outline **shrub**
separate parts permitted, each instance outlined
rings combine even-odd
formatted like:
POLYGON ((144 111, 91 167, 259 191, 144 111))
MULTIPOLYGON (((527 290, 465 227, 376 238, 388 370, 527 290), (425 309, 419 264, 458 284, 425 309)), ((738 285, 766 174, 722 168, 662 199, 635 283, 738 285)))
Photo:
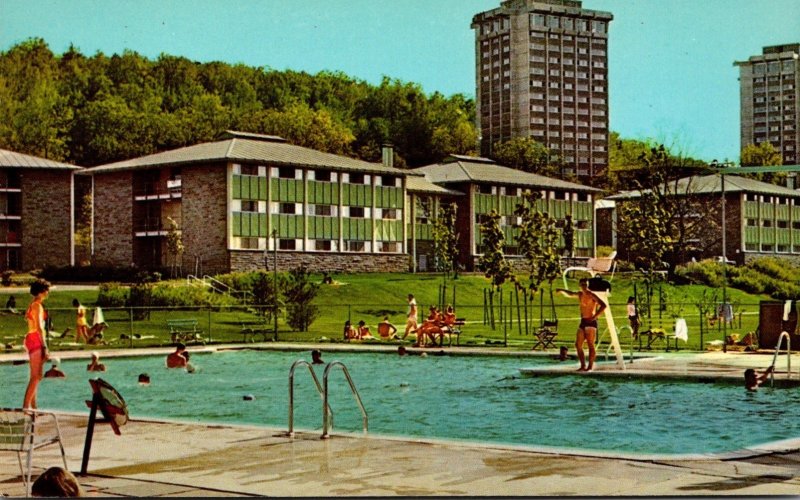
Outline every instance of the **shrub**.
POLYGON ((15 273, 11 270, 6 270, 1 273, 0 274, 0 283, 2 283, 2 285, 7 287, 12 285, 13 283, 13 277, 15 273))
POLYGON ((128 303, 129 292, 127 287, 123 287, 120 283, 114 282, 110 282, 106 283, 101 283, 98 288, 97 306, 112 308, 124 307, 128 303))
POLYGON ((294 330, 307 331, 308 328, 319 315, 319 308, 311 303, 319 291, 320 285, 311 281, 310 275, 305 267, 300 267, 290 271, 289 276, 289 283, 285 290, 287 322, 294 330))
POLYGON ((688 263, 686 266, 678 266, 675 271, 675 275, 691 283, 695 283, 715 287, 721 287, 723 283, 722 274, 722 264, 710 260, 702 260, 704 261, 688 263))

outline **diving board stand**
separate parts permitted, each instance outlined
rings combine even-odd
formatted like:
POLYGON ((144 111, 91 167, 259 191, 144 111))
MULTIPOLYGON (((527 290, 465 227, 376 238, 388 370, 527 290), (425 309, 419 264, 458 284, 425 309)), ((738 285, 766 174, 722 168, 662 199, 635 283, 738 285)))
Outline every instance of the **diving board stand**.
POLYGON ((611 341, 615 354, 617 365, 624 371, 626 370, 625 366, 624 357, 619 340, 613 316, 608 299, 608 292, 604 291, 594 291, 593 293, 602 300, 605 305, 604 313, 610 336, 611 341))

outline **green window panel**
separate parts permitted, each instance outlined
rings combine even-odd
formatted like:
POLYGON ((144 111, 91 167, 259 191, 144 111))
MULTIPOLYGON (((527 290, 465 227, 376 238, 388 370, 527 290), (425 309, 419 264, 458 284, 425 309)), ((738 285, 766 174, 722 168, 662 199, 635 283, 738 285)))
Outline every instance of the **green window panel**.
POLYGON ((503 226, 502 229, 505 236, 505 245, 509 245, 513 246, 517 244, 517 238, 519 234, 519 229, 515 229, 514 227, 510 226, 503 226))
POLYGON ((303 202, 303 183, 301 180, 273 178, 272 181, 272 200, 282 202, 303 202))
POLYGON ((277 230, 279 238, 303 238, 303 215, 271 214, 272 227, 277 230))
POLYGON ((775 209, 774 211, 774 206, 770 204, 764 203, 765 204, 761 204, 761 218, 764 219, 773 219, 774 217, 775 209))
POLYGON ((377 186, 375 191, 376 197, 376 207, 381 208, 403 208, 403 189, 394 187, 377 186))
POLYGON ((591 203, 585 202, 576 202, 575 207, 575 214, 573 218, 576 220, 593 220, 593 208, 591 203))
POLYGON ((545 212, 549 211, 548 209, 548 205, 547 200, 537 199, 536 202, 536 208, 540 211, 545 212))
POLYGON ((516 205, 522 202, 521 198, 514 196, 502 196, 500 200, 500 215, 509 215, 513 214, 516 208, 516 205))
POLYGON ((268 183, 268 179, 265 177, 258 177, 258 200, 266 201, 269 200, 268 183))
POLYGON ((232 182, 232 199, 242 199, 242 176, 238 175, 233 175, 232 182))
POLYGON ((339 218, 333 217, 309 216, 307 220, 308 226, 308 237, 314 239, 338 239, 339 235, 339 218))
POLYGON ((790 216, 790 207, 787 205, 778 205, 775 209, 775 215, 778 220, 789 220, 790 216))
POLYGON ((342 201, 343 205, 352 206, 368 207, 372 205, 372 187, 368 185, 363 185, 343 184, 343 192, 342 201))
POLYGON ((497 207, 495 207, 495 197, 491 195, 485 194, 475 194, 475 214, 487 214, 497 207))
POLYGON ((754 244, 759 244, 759 228, 755 227, 745 227, 745 243, 754 244))
POLYGON ((796 245, 800 245, 800 231, 796 230, 789 230, 792 232, 790 232, 793 244, 796 245))
POLYGON ((368 219, 352 218, 342 218, 343 224, 343 238, 347 240, 368 241, 372 239, 372 221, 368 219))
POLYGON ((576 247, 581 248, 593 248, 593 235, 592 230, 586 229, 588 230, 575 230, 575 237, 576 247))
POLYGON ((755 218, 759 217, 759 202, 745 202, 744 207, 745 217, 750 218, 755 218))
MULTIPOLYGON (((433 224, 415 224, 415 236, 417 240, 433 241, 433 224)), ((408 233, 410 238, 411 232, 411 228, 409 223, 408 233)))
POLYGON ((237 237, 242 236, 242 214, 238 212, 234 212, 232 215, 232 234, 237 237))
MULTIPOLYGON (((792 207, 792 220, 796 221, 800 219, 800 206, 796 206, 792 207)), ((800 201, 796 201, 795 203, 796 203, 800 202, 800 201)))
POLYGON ((338 204, 338 195, 339 185, 336 183, 313 181, 308 181, 308 202, 312 204, 325 204, 334 205, 338 204))
POLYGON ((377 241, 402 241, 402 226, 403 222, 399 220, 375 220, 376 229, 375 233, 377 241))
POLYGON ((761 244, 775 244, 776 242, 775 232, 774 228, 761 228, 761 244))
POLYGON ((475 241, 476 245, 480 245, 483 239, 483 235, 482 233, 480 224, 474 224, 474 228, 473 231, 475 235, 475 241))
POLYGON ((791 244, 791 230, 787 229, 783 229, 777 228, 779 229, 775 229, 776 235, 776 243, 779 244, 787 244, 787 245, 791 244))
POLYGON ((569 212, 570 202, 563 200, 553 200, 552 211, 550 214, 553 217, 557 219, 563 219, 569 212))

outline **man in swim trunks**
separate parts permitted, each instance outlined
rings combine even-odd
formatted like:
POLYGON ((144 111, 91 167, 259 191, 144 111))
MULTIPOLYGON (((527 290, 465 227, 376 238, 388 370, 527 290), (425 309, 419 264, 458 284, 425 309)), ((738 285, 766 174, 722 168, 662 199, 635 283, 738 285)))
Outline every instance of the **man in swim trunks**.
POLYGON ((416 332, 417 328, 417 304, 415 299, 412 294, 408 294, 408 304, 407 321, 404 334, 402 338, 404 339, 410 334, 408 333, 416 332))
POLYGON ((580 367, 578 371, 592 371, 596 356, 595 341, 598 325, 597 320, 604 311, 606 307, 605 303, 594 293, 588 289, 588 279, 584 278, 579 280, 580 290, 577 292, 561 289, 556 290, 570 297, 578 297, 579 303, 581 320, 577 332, 575 345, 580 363, 580 367), (588 342, 589 352, 589 361, 587 367, 583 346, 584 342, 588 342))
POLYGON ((167 356, 166 361, 167 368, 186 368, 188 361, 184 353, 187 347, 182 343, 177 343, 175 351, 167 356))

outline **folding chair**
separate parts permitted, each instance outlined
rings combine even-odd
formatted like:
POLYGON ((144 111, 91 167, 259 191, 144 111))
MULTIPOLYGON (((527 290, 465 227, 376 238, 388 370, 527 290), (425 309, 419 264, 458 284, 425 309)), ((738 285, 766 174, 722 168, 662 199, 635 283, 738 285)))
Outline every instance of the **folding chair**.
POLYGON ((59 444, 61 454, 65 469, 69 471, 66 458, 58 421, 54 413, 27 409, 16 409, 2 408, 0 412, 0 451, 16 452, 23 481, 26 488, 26 496, 31 497, 32 473, 32 460, 34 451, 52 444, 59 444), (23 468, 21 455, 26 454, 26 464, 23 468))
POLYGON ((541 326, 534 334, 538 340, 531 350, 535 350, 540 346, 545 350, 549 347, 556 348, 554 341, 558 334, 558 319, 553 320, 544 320, 541 326))

